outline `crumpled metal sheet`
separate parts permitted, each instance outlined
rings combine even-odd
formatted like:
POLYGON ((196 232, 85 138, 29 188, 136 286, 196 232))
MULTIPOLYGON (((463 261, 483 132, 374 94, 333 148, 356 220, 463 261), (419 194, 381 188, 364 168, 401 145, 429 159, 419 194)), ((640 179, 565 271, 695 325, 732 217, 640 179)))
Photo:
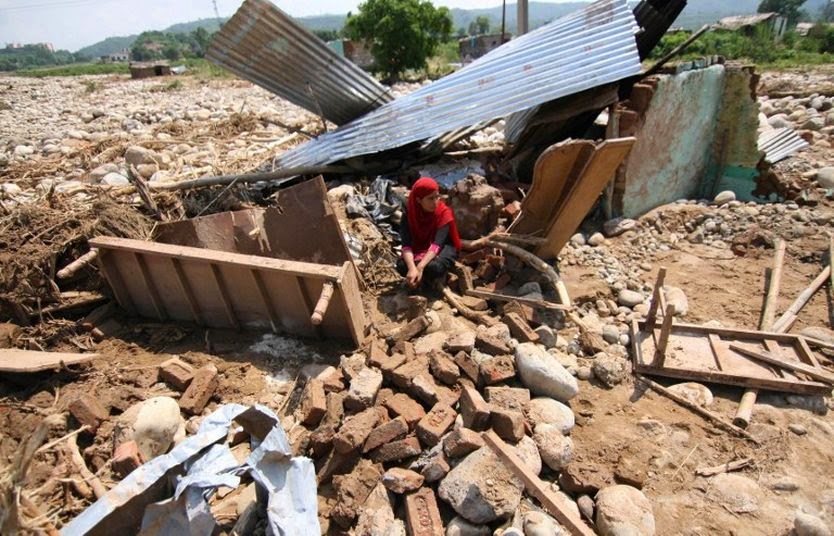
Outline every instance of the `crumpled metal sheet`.
POLYGON ((288 15, 267 0, 246 0, 215 36, 206 55, 211 61, 313 113, 319 115, 338 125, 344 124, 394 99, 386 88, 352 62, 341 56, 308 30, 298 24, 288 15))
POLYGON ((637 25, 625 0, 599 0, 586 7, 509 42, 454 73, 377 109, 332 132, 301 145, 281 155, 276 162, 277 167, 289 167, 318 165, 390 149, 438 136, 450 131, 526 109, 541 103, 638 74, 641 67, 635 39, 637 25))
POLYGON ((104 496, 64 527, 62 535, 134 533, 141 518, 143 536, 207 535, 212 533, 215 523, 204 497, 220 486, 237 487, 243 474, 250 474, 261 487, 258 491, 267 507, 269 535, 320 534, 317 512, 316 482, 312 461, 301 457, 292 458, 288 439, 275 414, 266 407, 258 405, 249 407, 237 404, 226 404, 205 418, 196 434, 176 446, 171 452, 153 459, 135 470, 104 496), (250 435, 254 451, 245 464, 239 465, 226 445, 217 443, 226 438, 234 420, 239 422, 250 435), (176 481, 174 497, 159 497, 160 483, 163 490, 168 477, 176 481))
POLYGON ((782 128, 765 131, 760 134, 757 141, 758 150, 765 153, 765 159, 768 163, 773 164, 787 158, 798 151, 806 148, 810 146, 808 142, 803 139, 792 128, 782 128))

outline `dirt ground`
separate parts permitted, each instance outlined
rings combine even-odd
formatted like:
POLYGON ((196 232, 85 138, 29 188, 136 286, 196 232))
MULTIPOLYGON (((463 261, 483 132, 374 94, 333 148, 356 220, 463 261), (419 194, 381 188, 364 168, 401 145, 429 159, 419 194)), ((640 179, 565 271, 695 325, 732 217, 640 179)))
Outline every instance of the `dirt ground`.
MULTIPOLYGON (((749 431, 762 443, 758 446, 720 430, 692 412, 651 391, 646 391, 632 378, 611 389, 595 381, 580 381, 580 394, 570 402, 578 423, 572 434, 576 455, 569 471, 576 481, 599 485, 625 481, 639 482, 653 506, 658 535, 790 535, 797 509, 814 512, 834 528, 834 415, 829 411, 810 411, 814 401, 764 393, 759 396, 749 431), (713 479, 697 476, 695 470, 744 458, 752 458, 752 464, 734 473, 754 480, 759 486, 743 496, 728 496, 713 479)), ((115 417, 133 403, 155 396, 180 396, 155 380, 157 365, 176 355, 196 367, 212 362, 219 369, 222 387, 211 400, 209 409, 223 403, 262 404, 276 411, 282 408, 302 366, 310 362, 334 364, 350 349, 331 344, 299 342, 290 337, 200 329, 186 324, 139 323, 118 315, 121 332, 97 343, 87 335, 72 334, 46 337, 33 326, 26 335, 46 343, 45 349, 77 351, 82 344, 100 355, 92 363, 72 370, 21 377, 0 377, 0 464, 9 464, 34 428, 47 415, 66 412, 67 402, 80 393, 94 394, 115 417)), ((743 255, 681 240, 678 246, 659 254, 642 278, 651 285, 661 265, 667 267, 667 283, 681 288, 689 298, 688 323, 720 322, 723 326, 756 329, 766 292, 766 271, 772 264, 773 249, 751 248, 743 255)), ((817 275, 828 260, 829 237, 825 232, 796 237, 777 227, 770 231, 788 241, 777 311, 782 312, 817 275)), ((59 526, 92 503, 72 493, 66 480, 60 493, 42 487, 55 476, 62 476, 67 462, 61 449, 52 447, 36 455, 24 487, 33 491, 45 514, 59 526)), ((614 296, 592 266, 561 265, 561 273, 573 301, 581 305, 614 296)), ((116 482, 108 468, 112 430, 104 426, 95 434, 82 434, 78 442, 93 471, 109 486, 116 482)), ((827 285, 814 295, 800 314, 793 333, 807 326, 830 326, 834 313, 827 285)), ((380 331, 403 322, 382 312, 391 310, 384 284, 364 296, 368 312, 380 331)), ((716 399, 710 410, 732 421, 742 389, 709 385, 716 399)), ((628 233, 607 241, 608 254, 627 259, 637 247, 628 233)), ((59 438, 78 425, 72 422, 50 429, 49 440, 59 438)), ((683 221, 703 209, 689 205, 673 209, 683 221)), ((824 198, 808 210, 831 213, 834 203, 824 198)), ((800 154, 790 161, 797 176, 806 171, 800 154)), ((186 428, 195 430, 200 418, 192 417, 186 428)), ((576 331, 568 328, 560 333, 569 338, 576 331)), ((834 149, 821 155, 834 161, 834 149)), ((545 470, 544 479, 556 479, 545 470)), ((831 358, 820 360, 832 366, 831 358)), ((675 382, 658 380, 666 386, 675 382)))

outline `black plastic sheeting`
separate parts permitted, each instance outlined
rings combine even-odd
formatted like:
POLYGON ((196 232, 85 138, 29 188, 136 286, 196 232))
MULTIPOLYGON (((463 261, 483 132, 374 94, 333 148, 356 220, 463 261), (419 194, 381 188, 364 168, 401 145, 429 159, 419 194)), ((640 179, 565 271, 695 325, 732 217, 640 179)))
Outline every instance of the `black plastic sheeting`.
POLYGON ((362 217, 373 221, 380 230, 389 237, 399 242, 400 236, 397 228, 398 222, 393 221, 393 217, 396 212, 401 211, 406 201, 405 197, 395 192, 393 188, 397 183, 389 179, 378 177, 371 183, 368 194, 353 194, 346 201, 346 212, 351 217, 362 217))

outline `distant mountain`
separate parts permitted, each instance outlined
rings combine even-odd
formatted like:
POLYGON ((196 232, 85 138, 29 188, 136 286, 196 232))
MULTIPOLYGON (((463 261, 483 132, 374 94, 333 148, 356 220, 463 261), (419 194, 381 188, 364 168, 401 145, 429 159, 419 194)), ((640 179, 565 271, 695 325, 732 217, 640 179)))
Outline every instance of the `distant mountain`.
MULTIPOLYGON (((696 28, 728 16, 751 14, 756 13, 760 0, 734 0, 730 2, 723 0, 689 0, 688 4, 674 25, 686 28, 696 28)), ((561 3, 529 2, 530 28, 534 28, 582 7, 588 2, 577 1, 561 3)), ((501 5, 490 8, 468 9, 451 9, 455 32, 459 28, 468 29, 470 23, 480 16, 490 17, 491 31, 500 32, 502 13, 501 5)), ((132 45, 137 35, 118 37, 112 37, 83 48, 77 52, 94 58, 119 51, 132 45)), ((297 18, 299 22, 310 30, 340 30, 344 25, 346 14, 342 15, 322 15, 297 18)), ((162 31, 176 33, 187 33, 202 27, 212 32, 217 30, 226 18, 207 18, 173 25, 162 31)), ((517 8, 515 2, 506 6, 505 30, 514 33, 516 26, 516 18, 517 8)), ((807 0, 802 7, 810 16, 815 17, 829 0, 807 0)))

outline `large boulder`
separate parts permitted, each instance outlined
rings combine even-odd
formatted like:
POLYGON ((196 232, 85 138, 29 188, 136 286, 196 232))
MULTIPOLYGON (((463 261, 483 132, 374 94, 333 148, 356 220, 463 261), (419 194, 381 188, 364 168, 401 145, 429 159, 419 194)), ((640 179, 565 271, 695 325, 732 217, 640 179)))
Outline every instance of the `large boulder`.
POLYGON ((560 432, 565 435, 569 434, 575 424, 575 417, 571 409, 566 405, 551 398, 545 397, 533 398, 527 405, 526 412, 528 419, 534 428, 544 424, 552 425, 559 429, 560 432))
POLYGON ((524 485, 488 447, 482 447, 465 458, 444 477, 438 488, 438 495, 445 501, 461 516, 473 523, 480 524, 490 523, 496 520, 505 518, 514 513, 520 502, 524 485))
POLYGON ((600 490, 596 497, 596 521, 598 532, 604 536, 651 536, 655 534, 655 521, 651 503, 641 491, 630 486, 622 485, 614 485, 600 490))
POLYGON ((523 384, 535 395, 548 396, 564 402, 569 400, 577 395, 579 389, 577 381, 556 359, 542 347, 533 343, 521 343, 515 349, 516 368, 523 384))

